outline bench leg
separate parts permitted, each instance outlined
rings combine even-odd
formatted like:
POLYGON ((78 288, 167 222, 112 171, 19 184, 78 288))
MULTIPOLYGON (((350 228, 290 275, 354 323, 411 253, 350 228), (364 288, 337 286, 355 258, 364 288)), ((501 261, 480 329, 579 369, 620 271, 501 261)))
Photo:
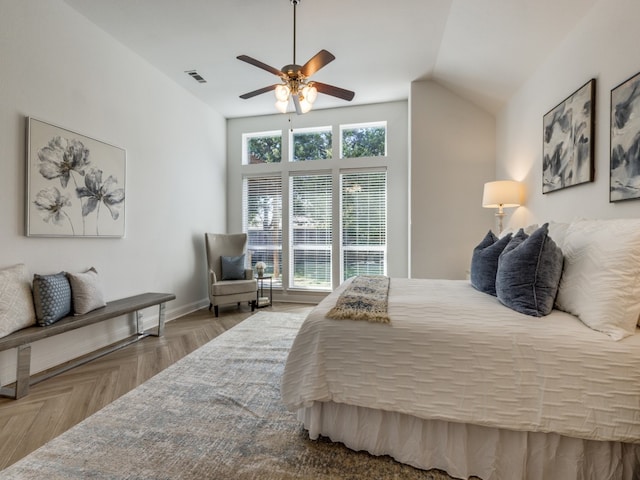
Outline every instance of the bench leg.
POLYGON ((29 389, 30 371, 31 346, 28 344, 17 347, 17 362, 16 377, 15 398, 18 399, 28 394, 29 389))
POLYGON ((146 333, 141 323, 142 315, 140 311, 135 311, 136 321, 136 330, 138 335, 143 336, 149 335, 156 336, 160 337, 164 335, 164 331, 166 312, 166 303, 160 303, 159 306, 158 325, 156 334, 150 333, 146 333))
POLYGON ((166 310, 166 305, 165 303, 161 303, 160 305, 159 303, 159 313, 158 322, 157 337, 158 335, 160 337, 164 335, 164 329, 166 310))
POLYGON ((141 321, 143 316, 141 312, 137 310, 135 312, 136 329, 136 333, 139 335, 143 335, 145 334, 142 322, 141 321))

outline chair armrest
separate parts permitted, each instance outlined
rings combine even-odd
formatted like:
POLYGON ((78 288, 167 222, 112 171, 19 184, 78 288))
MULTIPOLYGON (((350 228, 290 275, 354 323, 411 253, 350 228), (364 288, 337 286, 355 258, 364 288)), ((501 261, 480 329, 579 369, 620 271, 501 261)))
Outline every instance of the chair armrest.
POLYGON ((245 279, 250 280, 254 278, 253 273, 253 269, 251 268, 246 268, 245 271, 245 279))
POLYGON ((209 269, 209 276, 210 282, 211 284, 215 284, 217 282, 217 278, 215 272, 211 269, 209 269))

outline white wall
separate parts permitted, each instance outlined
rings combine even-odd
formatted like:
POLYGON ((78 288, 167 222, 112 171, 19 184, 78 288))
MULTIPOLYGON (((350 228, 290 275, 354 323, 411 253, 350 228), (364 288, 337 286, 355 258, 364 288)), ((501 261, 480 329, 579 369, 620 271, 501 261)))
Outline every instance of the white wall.
POLYGON ((497 176, 526 182, 528 194, 526 204, 514 211, 513 224, 517 226, 550 220, 569 221, 576 217, 603 218, 636 217, 640 215, 640 201, 609 203, 610 90, 640 70, 640 61, 638 57, 640 4, 637 0, 601 0, 569 34, 548 59, 518 91, 497 118, 497 143, 498 149, 497 176), (591 78, 596 78, 595 182, 576 186, 542 195, 542 117, 591 78))
POLYGON ((495 179, 495 120, 493 116, 480 108, 456 95, 433 81, 412 82, 410 103, 411 143, 411 244, 410 248, 411 266, 411 276, 415 278, 441 278, 462 279, 466 277, 473 249, 488 230, 495 227, 493 211, 481 207, 483 184, 495 179))
MULTIPOLYGON (((407 101, 321 110, 314 110, 301 116, 280 114, 255 117, 228 119, 227 125, 228 173, 228 231, 242 231, 242 173, 259 170, 265 172, 275 169, 286 169, 286 165, 258 165, 242 166, 242 134, 247 133, 289 129, 382 121, 387 121, 387 157, 366 162, 387 165, 388 179, 388 276, 406 277, 408 273, 408 168, 408 116, 407 101)), ((333 159, 326 168, 330 168, 336 164, 341 168, 358 167, 361 159, 341 160, 335 154, 333 159)), ((310 168, 323 168, 310 161, 310 168)), ((283 144, 283 156, 288 152, 288 147, 283 144)), ((283 298, 288 297, 274 294, 274 297, 283 298)), ((304 299, 299 294, 297 299, 304 299)), ((290 296, 288 300, 296 300, 290 296)))
MULTIPOLYGON (((107 300, 149 291, 174 292, 178 299, 168 305, 169 318, 201 306, 207 297, 203 232, 226 229, 226 199, 225 120, 60 0, 0 0, 0 199, 0 268, 20 262, 27 265, 32 273, 46 274, 61 271, 82 271, 94 265, 103 279, 107 300), (32 116, 127 149, 126 208, 126 238, 119 239, 28 238, 24 236, 25 116, 32 116)), ((34 344, 32 370, 37 371, 115 340, 123 333, 117 326, 122 321, 96 326, 34 344)), ((0 354, 0 383, 11 381, 13 353, 0 354)), ((144 316, 150 320, 157 310, 151 310, 144 316)))

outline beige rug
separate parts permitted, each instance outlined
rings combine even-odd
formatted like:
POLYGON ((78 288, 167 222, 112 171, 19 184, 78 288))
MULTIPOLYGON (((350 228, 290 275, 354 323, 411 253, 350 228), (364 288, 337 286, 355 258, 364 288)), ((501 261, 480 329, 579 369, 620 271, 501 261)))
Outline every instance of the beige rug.
POLYGON ((1 479, 134 479, 138 480, 183 479, 247 479, 274 480, 303 479, 325 480, 334 479, 407 479, 451 480, 449 476, 435 470, 428 472, 397 463, 388 457, 375 457, 363 452, 355 452, 326 440, 310 441, 293 414, 284 408, 280 399, 280 379, 288 351, 303 319, 304 314, 258 312, 63 434, 0 473, 1 479))

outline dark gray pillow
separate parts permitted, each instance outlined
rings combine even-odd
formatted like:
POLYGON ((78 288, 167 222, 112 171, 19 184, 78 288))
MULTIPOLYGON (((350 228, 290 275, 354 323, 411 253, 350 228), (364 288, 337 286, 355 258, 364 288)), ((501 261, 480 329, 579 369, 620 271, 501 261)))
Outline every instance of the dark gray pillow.
POLYGON ((51 275, 41 275, 35 274, 33 280, 33 296, 37 323, 42 326, 50 325, 71 313, 72 297, 70 283, 64 271, 59 273, 51 275))
POLYGON ((498 260, 500 255, 511 239, 511 233, 500 239, 491 231, 489 231, 482 241, 474 248, 472 258, 470 272, 470 281, 473 287, 480 291, 491 295, 496 296, 496 291, 495 284, 498 265, 498 260))
POLYGON ((547 315, 552 311, 563 267, 563 255, 561 250, 548 235, 548 224, 545 224, 526 238, 524 232, 516 234, 499 257, 496 281, 496 288, 497 296, 501 303, 521 313, 538 317, 547 315))
POLYGON ((241 254, 243 255, 231 257, 225 256, 221 256, 221 260, 222 280, 240 280, 245 278, 245 254, 241 254))

